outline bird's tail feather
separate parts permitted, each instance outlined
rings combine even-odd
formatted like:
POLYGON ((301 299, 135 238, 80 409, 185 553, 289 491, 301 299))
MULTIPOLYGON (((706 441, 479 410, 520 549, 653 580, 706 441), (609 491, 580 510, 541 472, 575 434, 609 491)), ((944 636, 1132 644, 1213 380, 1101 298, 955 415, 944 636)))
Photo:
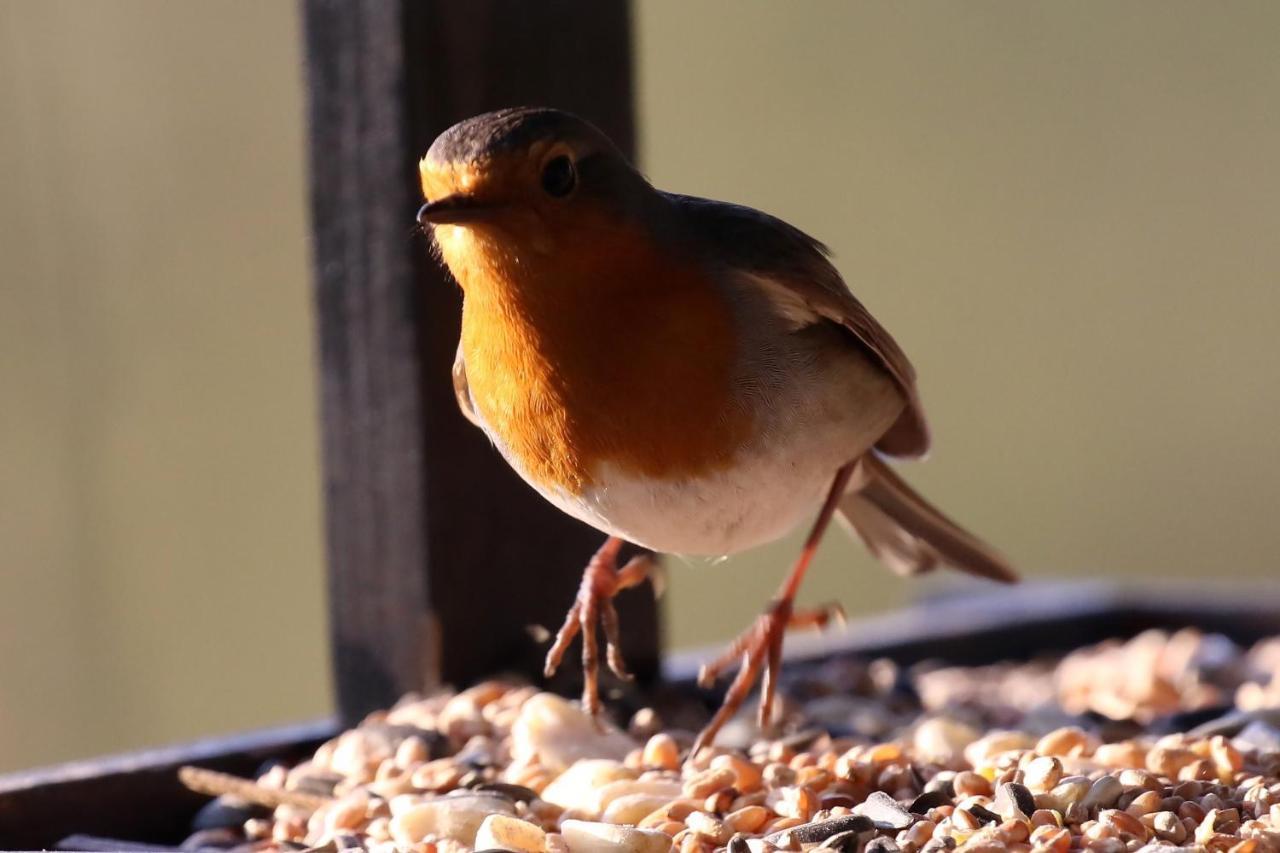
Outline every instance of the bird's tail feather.
POLYGON ((855 484, 839 503, 838 515, 878 559, 900 574, 915 575, 945 565, 975 575, 1006 583, 1016 582, 1017 574, 1000 554, 955 523, 916 492, 873 452, 860 459, 855 484))

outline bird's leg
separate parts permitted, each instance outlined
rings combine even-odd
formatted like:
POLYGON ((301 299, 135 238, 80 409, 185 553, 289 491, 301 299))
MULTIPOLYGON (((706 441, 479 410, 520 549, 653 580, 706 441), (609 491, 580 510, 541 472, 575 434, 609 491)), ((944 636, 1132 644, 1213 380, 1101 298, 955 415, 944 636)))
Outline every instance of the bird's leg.
POLYGON ((738 673, 731 684, 720 707, 696 740, 691 754, 710 744, 719 730, 740 708, 764 668, 758 716, 761 727, 770 722, 785 633, 789 627, 824 626, 834 618, 843 618, 843 613, 838 606, 829 606, 815 610, 795 611, 794 605, 795 596, 827 527, 848 484, 856 463, 851 462, 838 470, 825 501, 796 562, 771 603, 752 625, 735 640, 721 657, 703 666, 699 673, 699 683, 708 688, 737 658, 741 661, 738 673))
POLYGON ((582 662, 584 671, 583 708, 594 717, 599 713, 597 620, 603 630, 606 643, 606 659, 609 667, 618 677, 628 681, 632 678, 622 659, 618 616, 612 600, 620 591, 639 585, 648 577, 652 566, 651 558, 646 554, 634 556, 621 570, 617 569, 617 557, 624 543, 619 537, 610 537, 593 556, 584 571, 577 596, 546 657, 544 672, 547 677, 554 675, 574 637, 581 631, 583 642, 582 662))

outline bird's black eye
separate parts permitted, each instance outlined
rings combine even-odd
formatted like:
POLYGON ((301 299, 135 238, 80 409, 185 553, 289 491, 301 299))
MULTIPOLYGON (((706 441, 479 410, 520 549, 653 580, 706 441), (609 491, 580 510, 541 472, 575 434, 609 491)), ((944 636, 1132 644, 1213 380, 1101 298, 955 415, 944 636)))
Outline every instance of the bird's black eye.
POLYGON ((562 198, 567 196, 575 189, 577 182, 577 174, 571 159, 565 155, 560 155, 547 162, 543 168, 541 179, 541 184, 544 190, 553 197, 562 198))

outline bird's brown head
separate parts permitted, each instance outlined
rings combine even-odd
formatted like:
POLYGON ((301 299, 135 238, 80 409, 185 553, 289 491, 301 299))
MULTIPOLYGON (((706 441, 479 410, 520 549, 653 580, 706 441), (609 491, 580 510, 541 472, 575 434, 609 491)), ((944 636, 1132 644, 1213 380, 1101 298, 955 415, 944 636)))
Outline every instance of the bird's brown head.
POLYGON ((442 257, 463 284, 465 268, 499 253, 529 261, 538 256, 549 256, 618 225, 632 216, 652 189, 603 133, 582 119, 562 111, 539 108, 515 108, 484 114, 456 124, 437 138, 419 164, 425 202, 418 214, 419 224, 433 232, 442 257))

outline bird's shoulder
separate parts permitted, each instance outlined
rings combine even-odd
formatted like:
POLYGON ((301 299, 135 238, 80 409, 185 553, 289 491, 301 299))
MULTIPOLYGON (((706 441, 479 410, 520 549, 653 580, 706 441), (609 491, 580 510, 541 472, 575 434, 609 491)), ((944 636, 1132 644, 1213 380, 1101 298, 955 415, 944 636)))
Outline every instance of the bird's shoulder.
POLYGON ((915 369, 899 345, 851 291, 831 261, 829 249, 817 239, 777 217, 747 206, 671 193, 663 194, 675 213, 679 232, 695 242, 693 247, 707 262, 731 273, 730 280, 762 290, 778 312, 796 328, 826 322, 838 324, 891 375, 909 401, 904 413, 877 445, 882 452, 897 456, 919 457, 929 450, 929 434, 917 388, 915 369))

